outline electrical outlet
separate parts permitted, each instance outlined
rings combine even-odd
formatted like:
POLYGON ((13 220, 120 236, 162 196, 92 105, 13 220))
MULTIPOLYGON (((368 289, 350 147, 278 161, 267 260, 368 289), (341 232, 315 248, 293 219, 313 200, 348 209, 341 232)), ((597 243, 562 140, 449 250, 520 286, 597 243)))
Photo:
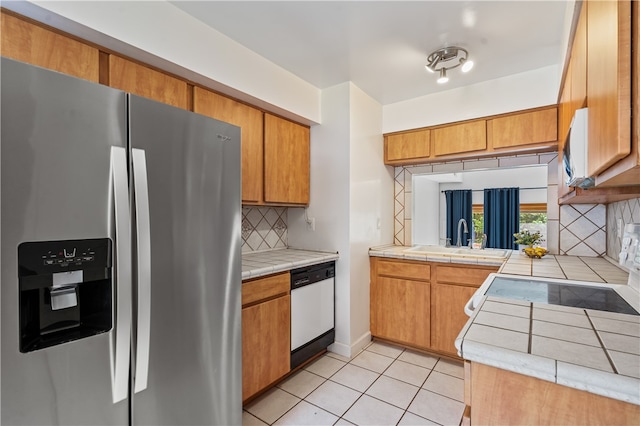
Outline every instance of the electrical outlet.
POLYGON ((623 231, 622 233, 623 227, 623 221, 620 217, 617 221, 616 234, 618 239, 621 239, 623 235, 623 231))
POLYGON ((307 230, 311 231, 315 231, 315 218, 309 218, 307 221, 307 230))

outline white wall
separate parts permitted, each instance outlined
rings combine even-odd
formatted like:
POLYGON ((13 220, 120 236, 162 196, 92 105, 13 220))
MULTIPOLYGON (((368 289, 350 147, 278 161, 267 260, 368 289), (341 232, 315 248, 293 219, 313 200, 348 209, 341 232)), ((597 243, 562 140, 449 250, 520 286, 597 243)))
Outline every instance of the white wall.
POLYGON ((550 66, 534 70, 455 89, 383 106, 383 133, 398 131, 464 120, 553 104, 557 102, 559 79, 558 66, 550 66))
POLYGON ((351 83, 344 83, 322 91, 322 124, 311 127, 311 200, 308 210, 308 216, 315 219, 315 231, 308 231, 303 209, 289 209, 288 224, 289 247, 338 251, 340 256, 336 268, 336 341, 331 350, 345 356, 351 356, 370 340, 369 323, 369 276, 368 247, 391 243, 393 230, 393 168, 383 166, 381 123, 382 107, 351 83))
POLYGON ((350 136, 350 229, 351 269, 350 273, 351 293, 351 354, 360 349, 370 340, 370 324, 369 311, 370 282, 368 249, 374 246, 393 243, 393 168, 383 165, 382 106, 356 86, 351 83, 350 112, 351 123, 350 136))
POLYGON ((320 119, 320 90, 243 46, 165 1, 39 1, 3 1, 2 6, 103 46, 266 109, 296 120, 309 123, 318 123, 320 119))
POLYGON ((446 204, 444 195, 441 191, 447 190, 464 189, 477 190, 472 193, 472 204, 484 204, 484 195, 482 190, 486 188, 517 187, 523 188, 520 193, 520 203, 547 203, 547 165, 538 166, 534 166, 462 172, 456 173, 462 182, 448 183, 438 183, 433 181, 434 175, 413 175, 413 225, 412 244, 440 244, 439 239, 446 236, 446 223, 444 219, 446 212, 446 204), (536 188, 541 187, 545 189, 528 190, 524 188, 536 188))
POLYGON ((349 83, 344 83, 322 91, 322 125, 312 126, 311 133, 310 202, 307 215, 315 219, 315 231, 308 231, 303 208, 289 209, 288 218, 288 238, 290 247, 298 248, 339 252, 340 257, 336 265, 336 341, 347 347, 350 345, 350 275, 351 261, 349 240, 350 180, 349 162, 350 158, 350 140, 349 83))

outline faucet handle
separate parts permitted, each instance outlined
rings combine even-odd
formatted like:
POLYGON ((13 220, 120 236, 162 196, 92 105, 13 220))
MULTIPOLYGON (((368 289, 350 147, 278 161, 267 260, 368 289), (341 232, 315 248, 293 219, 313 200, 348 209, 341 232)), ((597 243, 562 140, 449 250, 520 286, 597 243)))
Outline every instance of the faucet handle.
POLYGON ((450 247, 451 245, 451 238, 440 238, 440 241, 445 241, 445 247, 450 247))

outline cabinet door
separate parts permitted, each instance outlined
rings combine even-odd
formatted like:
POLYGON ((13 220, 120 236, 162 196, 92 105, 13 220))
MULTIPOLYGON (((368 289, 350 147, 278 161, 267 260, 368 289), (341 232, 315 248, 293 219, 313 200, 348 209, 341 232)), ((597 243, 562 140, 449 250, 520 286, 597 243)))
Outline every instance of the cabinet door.
POLYGON ((226 97, 198 87, 194 87, 194 111, 207 116, 239 126, 241 130, 242 158, 242 202, 249 204, 261 203, 263 196, 263 115, 261 111, 226 97))
POLYGON ((110 55, 109 60, 109 86, 147 98, 185 109, 187 109, 187 83, 176 78, 120 57, 114 55, 110 55))
POLYGON ((435 283, 431 285, 431 348, 435 350, 453 355, 457 355, 457 353, 454 342, 459 333, 469 318, 464 312, 464 307, 467 302, 473 295, 477 288, 473 287, 435 283))
POLYGON ((242 359, 243 401, 260 391, 282 377, 290 371, 290 296, 288 295, 242 309, 242 359))
POLYGON ((434 141, 434 152, 435 156, 439 156, 469 152, 483 150, 487 149, 486 126, 486 120, 478 120, 470 122, 433 129, 432 134, 434 141))
POLYGON ((428 348, 430 344, 430 301, 429 282, 424 282, 378 276, 375 283, 373 302, 372 306, 375 318, 372 322, 372 334, 378 337, 384 338, 422 348, 428 348))
MULTIPOLYGON (((571 76, 572 62, 570 61, 568 65, 567 71, 559 105, 558 124, 559 129, 558 152, 557 175, 558 193, 558 197, 561 197, 569 193, 572 189, 567 186, 565 182, 565 178, 563 162, 563 149, 570 126, 573 113, 571 98, 571 92, 572 80, 571 76)), ((551 163, 549 167, 553 166, 551 163)))
POLYGON ((557 132, 557 108, 552 108, 531 112, 506 116, 489 120, 488 126, 491 130, 491 139, 493 148, 508 148, 536 143, 553 142, 557 141, 558 137, 557 132))
POLYGON ((2 11, 0 24, 1 30, 1 50, 3 56, 94 82, 99 82, 99 52, 96 48, 22 20, 2 11))
POLYGON ((266 203, 306 205, 309 203, 310 170, 310 133, 309 128, 269 114, 265 112, 264 119, 264 154, 265 158, 264 167, 264 197, 266 203))
POLYGON ((572 82, 570 90, 570 101, 572 105, 572 117, 574 111, 585 106, 587 95, 587 24, 588 2, 584 1, 582 5, 576 30, 571 51, 571 68, 567 70, 567 74, 572 82))
POLYGON ((589 113, 588 134, 588 174, 595 176, 620 159, 628 155, 631 149, 630 129, 631 99, 630 56, 631 26, 631 1, 588 1, 587 8, 587 89, 589 113))
POLYGON ((422 131, 411 132, 392 135, 387 136, 386 141, 386 147, 385 151, 386 161, 391 162, 406 160, 425 159, 429 157, 430 153, 430 130, 420 130, 422 131))

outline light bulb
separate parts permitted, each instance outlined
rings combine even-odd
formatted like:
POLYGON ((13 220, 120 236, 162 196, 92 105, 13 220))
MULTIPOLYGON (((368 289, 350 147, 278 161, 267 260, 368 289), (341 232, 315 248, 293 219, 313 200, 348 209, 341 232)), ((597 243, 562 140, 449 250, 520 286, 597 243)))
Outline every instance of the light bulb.
POLYGON ((446 74, 446 69, 444 68, 442 68, 440 72, 440 76, 437 80, 438 85, 439 84, 443 84, 448 82, 449 80, 449 79, 446 74))
POLYGON ((471 60, 461 59, 462 66, 461 71, 465 73, 469 71, 473 68, 474 64, 475 63, 471 60))

